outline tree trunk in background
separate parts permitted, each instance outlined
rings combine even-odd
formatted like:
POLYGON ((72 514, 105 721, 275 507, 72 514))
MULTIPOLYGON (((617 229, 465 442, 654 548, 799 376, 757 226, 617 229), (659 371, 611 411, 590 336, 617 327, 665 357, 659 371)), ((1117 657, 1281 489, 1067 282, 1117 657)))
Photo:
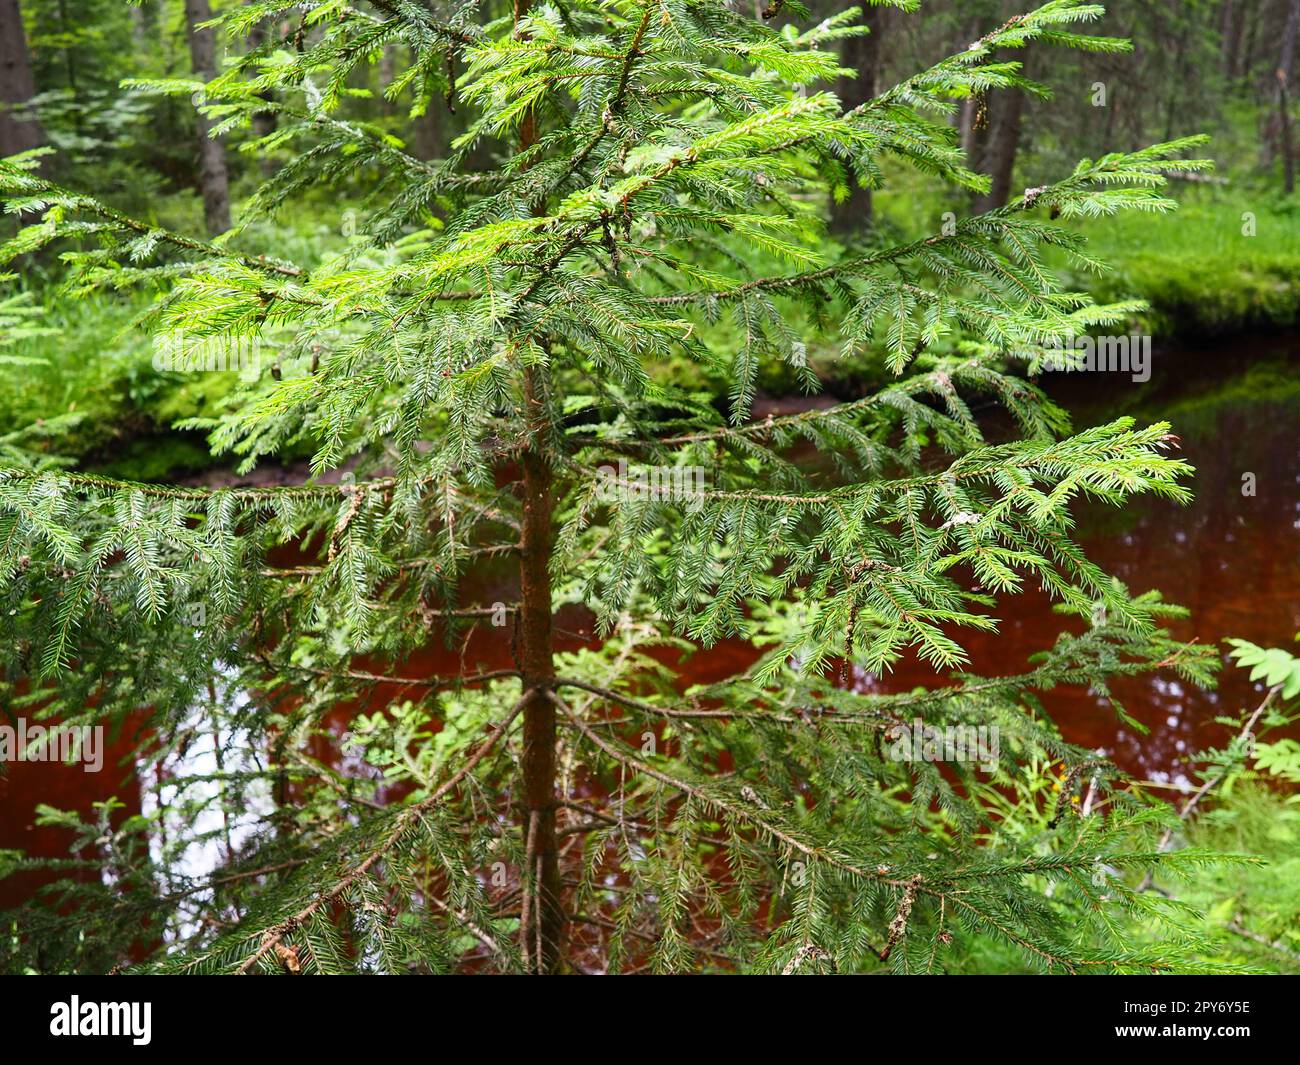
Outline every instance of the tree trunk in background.
MULTIPOLYGON (((251 118, 251 131, 255 138, 266 137, 277 130, 278 120, 274 112, 260 111, 251 118)), ((249 50, 255 50, 264 46, 270 38, 270 26, 268 20, 263 20, 252 27, 248 35, 249 50)), ((258 156, 259 166, 264 176, 270 177, 276 170, 276 163, 267 152, 263 151, 258 156)), ((273 101, 273 95, 268 91, 259 94, 259 98, 269 102, 273 101)))
POLYGON ((27 103, 35 94, 35 86, 22 19, 17 0, 0 0, 0 156, 7 156, 36 148, 44 142, 43 132, 38 122, 22 120, 13 113, 13 108, 27 103))
POLYGON ((153 44, 156 48, 159 15, 158 6, 158 0, 144 0, 132 8, 134 34, 137 42, 146 46, 153 44))
MULTIPOLYGON (((209 234, 219 234, 231 228, 228 172, 222 143, 209 135, 212 125, 207 117, 196 110, 196 117, 200 170, 200 184, 203 197, 205 221, 209 234)), ((209 0, 184 0, 193 74, 204 83, 212 79, 216 74, 215 31, 211 28, 202 29, 200 25, 212 18, 209 0)))
POLYGON ((378 102, 381 112, 388 117, 396 114, 396 103, 386 95, 386 90, 397 74, 398 54, 398 47, 396 43, 390 42, 384 46, 378 66, 378 86, 377 90, 378 102))
MULTIPOLYGON (((445 102, 435 97, 430 100, 424 113, 409 120, 410 128, 411 152, 418 158, 427 162, 445 158, 456 132, 453 115, 445 102)), ((492 164, 480 158, 487 149, 486 143, 480 142, 471 151, 471 156, 477 161, 471 165, 476 169, 488 169, 492 164)))
MULTIPOLYGON (((982 173, 988 170, 994 131, 993 116, 999 102, 997 96, 989 91, 972 96, 963 102, 961 143, 967 166, 971 170, 982 173)), ((972 196, 972 207, 981 198, 972 196)))
MULTIPOLYGON (((845 110, 859 106, 875 97, 877 90, 881 52, 881 37, 885 27, 885 10, 871 6, 862 17, 861 23, 869 27, 870 33, 864 36, 847 38, 844 42, 841 57, 842 65, 858 71, 858 78, 841 78, 836 89, 845 110)), ((843 203, 832 203, 830 225, 832 231, 841 234, 850 234, 868 226, 872 219, 873 207, 871 189, 862 187, 851 179, 849 195, 843 203)))
POLYGON ((1300 0, 1290 0, 1276 77, 1278 85, 1278 113, 1281 147, 1283 157, 1284 187, 1286 194, 1292 194, 1295 186, 1295 165, 1292 123, 1290 108, 1290 86, 1293 69, 1297 34, 1300 30, 1300 0))
POLYGON ((975 121, 981 101, 979 97, 973 95, 963 98, 957 113, 957 127, 960 148, 967 161, 969 167, 974 167, 973 156, 976 149, 975 134, 975 121))
POLYGON ((418 158, 426 162, 444 158, 447 151, 447 140, 443 127, 443 121, 437 100, 432 100, 424 114, 412 119, 411 141, 412 153, 418 158))
POLYGON ((1226 82, 1235 78, 1237 71, 1237 61, 1242 35, 1243 14, 1237 10, 1236 0, 1224 0, 1221 22, 1221 72, 1226 82))
POLYGON ((1293 72, 1297 37, 1300 32, 1300 0, 1290 0, 1286 21, 1283 32, 1279 63, 1279 68, 1283 73, 1289 87, 1293 72))
POLYGON ((1287 80, 1279 69, 1278 73, 1279 91, 1278 95, 1280 119, 1280 135, 1283 158, 1283 175, 1284 191, 1288 196, 1295 191, 1295 166, 1292 123, 1290 116, 1290 97, 1287 80))
POLYGON ((1175 88, 1167 100, 1165 130, 1162 141, 1172 140, 1177 119, 1178 107, 1183 97, 1181 86, 1187 84, 1187 79, 1192 75, 1188 68, 1187 57, 1190 45, 1190 28, 1184 24, 1178 35, 1174 56, 1175 88))
MULTIPOLYGON (((1242 77, 1253 81, 1260 27, 1265 20, 1263 10, 1264 4, 1250 5, 1250 19, 1244 51, 1240 58, 1239 71, 1242 77)), ((1244 22, 1247 13, 1243 11, 1242 16, 1244 22)))
POLYGON ((990 173, 992 181, 989 193, 975 198, 974 209, 976 213, 983 213, 1005 205, 1010 195, 1021 133, 1025 96, 1021 90, 1009 90, 998 95, 995 106, 990 100, 991 117, 988 138, 980 162, 980 168, 990 173))
MULTIPOLYGON (((971 95, 962 99, 955 118, 959 144, 969 169, 978 169, 978 156, 981 148, 978 124, 986 115, 986 97, 981 95, 971 95)), ((961 40, 951 48, 950 55, 964 49, 981 35, 981 22, 973 20, 963 26, 964 32, 960 34, 961 40)))

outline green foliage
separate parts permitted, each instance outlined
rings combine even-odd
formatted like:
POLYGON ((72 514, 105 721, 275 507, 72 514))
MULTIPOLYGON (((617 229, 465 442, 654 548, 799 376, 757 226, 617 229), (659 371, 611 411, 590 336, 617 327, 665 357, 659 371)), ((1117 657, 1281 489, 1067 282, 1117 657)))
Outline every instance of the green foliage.
POLYGON ((1289 700, 1300 694, 1300 660, 1283 649, 1273 648, 1265 649, 1243 640, 1231 639, 1226 642, 1234 648, 1230 655, 1243 668, 1251 668, 1250 679, 1254 681, 1262 680, 1271 688, 1277 688, 1282 699, 1289 700))
MULTIPOLYGON (((600 939, 576 941, 567 965, 602 970, 942 970, 951 944, 993 943, 1040 972, 1214 970, 1192 916, 1096 870, 1193 872, 1213 857, 1154 845, 1170 811, 1135 796, 1112 766, 1063 742, 1035 704, 1039 692, 1165 668, 1207 684, 1213 652, 1176 642, 1161 625, 1172 608, 1110 580, 1073 542, 1071 504, 1083 497, 1117 505, 1140 493, 1185 501, 1188 465, 1167 455, 1169 426, 1122 419, 1071 435, 1066 417, 1021 375, 1050 341, 1115 313, 1064 287, 1047 254, 1093 265, 1071 221, 1171 209, 1165 174, 1202 170, 1195 137, 1102 157, 950 231, 829 259, 815 206, 846 181, 878 182, 885 156, 968 191, 988 183, 967 169, 946 118, 959 98, 1000 86, 1039 90, 996 50, 1045 43, 1109 53, 1117 43, 1078 32, 1101 8, 1053 0, 848 113, 828 90, 849 18, 786 32, 712 1, 588 0, 481 23, 471 5, 252 2, 224 16, 230 34, 295 13, 289 35, 232 63, 199 103, 222 131, 243 132, 270 110, 279 121, 261 146, 293 154, 250 200, 235 230, 209 242, 145 221, 39 173, 36 154, 0 162, 0 196, 28 222, 0 251, 4 263, 57 249, 70 297, 139 290, 153 299, 138 321, 156 337, 263 347, 269 356, 187 423, 249 471, 265 458, 310 447, 316 477, 305 484, 214 489, 138 483, 17 463, 0 471, 0 694, 16 709, 76 723, 121 723, 145 711, 154 734, 141 756, 171 784, 154 811, 116 829, 98 863, 121 863, 131 875, 64 881, 12 919, 9 968, 94 969, 126 957, 146 912, 160 933, 139 968, 163 972, 520 970, 537 964, 515 935, 536 898, 534 834, 519 819, 525 721, 542 695, 558 713, 565 909, 600 939), (520 529, 554 504, 559 531, 543 549, 561 597, 584 599, 602 628, 599 649, 552 657, 553 675, 401 676, 402 663, 439 628, 453 647, 497 608, 461 595, 462 579, 482 560, 520 551, 520 529), (852 693, 829 680, 843 659, 878 673, 912 653, 945 672, 965 665, 962 628, 994 629, 1000 601, 1032 582, 1086 623, 1018 677, 969 677, 903 697, 852 693), (750 419, 761 365, 802 366, 798 321, 817 320, 846 355, 879 343, 896 380, 862 399, 783 418, 750 419), (398 43, 413 57, 383 90, 392 98, 450 68, 467 127, 442 160, 419 160, 383 128, 346 117, 355 73, 398 43), (255 248, 256 229, 296 195, 359 181, 369 194, 354 242, 308 260, 255 248), (974 763, 896 760, 885 743, 915 715, 943 727, 997 726, 1005 740, 985 781, 974 763), (777 637, 758 666, 727 682, 679 693, 657 653, 737 635, 777 637), (1002 792, 1046 759, 1068 766, 1053 816, 1028 834, 1001 827, 1002 792), (337 714, 387 683, 388 719, 357 718, 350 748, 367 769, 352 775, 303 761, 337 714), (685 357, 729 381, 723 410, 650 370, 685 357), (975 398, 994 400, 1017 428, 1015 440, 990 444, 971 410, 975 398), (69 909, 113 916, 92 950, 62 932, 69 909), (613 469, 620 460, 677 475, 673 491, 652 494, 613 469), (1115 912, 1159 920, 1166 939, 1129 942, 1115 912), (218 872, 186 877, 183 855, 214 846, 218 872), (803 445, 829 458, 830 469, 805 470, 789 456, 803 445), (213 765, 185 761, 197 734, 211 735, 213 765), (403 786, 395 795, 371 787, 370 770, 403 786), (520 466, 546 485, 523 499, 520 466), (736 344, 706 328, 728 317, 736 344), (1106 801, 1084 814, 1084 787, 1106 801)), ((138 88, 189 96, 195 85, 153 79, 138 88)))
POLYGON ((1218 930, 1223 942, 1221 957, 1226 961, 1254 965, 1274 972, 1295 973, 1300 971, 1300 935, 1297 931, 1300 900, 1296 887, 1300 870, 1297 842, 1300 837, 1300 814, 1295 795, 1281 795, 1273 788, 1257 783, 1243 785, 1197 819, 1187 833, 1190 846, 1262 856, 1261 865, 1233 867, 1184 887, 1179 893, 1186 902, 1207 915, 1207 923, 1218 930))
POLYGON ((1265 742, 1261 736, 1293 726, 1297 718, 1295 698, 1300 688, 1292 678, 1300 669, 1300 661, 1283 649, 1265 649, 1236 638, 1228 641, 1239 668, 1251 670, 1251 678, 1270 686, 1258 708, 1220 722, 1239 731, 1227 748, 1210 750, 1198 756, 1202 785, 1184 805, 1185 826, 1180 826, 1178 845, 1255 855, 1259 861, 1226 869, 1212 878, 1197 880, 1177 888, 1177 895, 1204 915, 1205 926, 1220 938, 1219 956, 1224 962, 1257 965, 1273 971, 1294 972, 1300 965, 1300 935, 1297 931, 1300 903, 1296 882, 1300 811, 1295 786, 1300 783, 1300 744, 1285 736, 1265 742))

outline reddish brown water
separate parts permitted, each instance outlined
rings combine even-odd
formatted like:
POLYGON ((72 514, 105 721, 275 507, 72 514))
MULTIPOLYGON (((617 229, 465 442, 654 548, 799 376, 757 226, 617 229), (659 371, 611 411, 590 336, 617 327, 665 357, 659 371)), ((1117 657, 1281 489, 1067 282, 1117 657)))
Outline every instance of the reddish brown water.
MULTIPOLYGON (((1293 647, 1300 624, 1300 335, 1237 342, 1228 347, 1154 352, 1150 382, 1139 384, 1126 375, 1109 373, 1054 375, 1045 380, 1046 388, 1073 413, 1076 426, 1099 424, 1131 412, 1142 422, 1170 420, 1181 441, 1181 456, 1195 467, 1193 503, 1183 506, 1158 500, 1136 500, 1122 510, 1092 506, 1080 510, 1079 533, 1088 555, 1136 593, 1159 589, 1167 601, 1189 608, 1192 616, 1169 625, 1176 637, 1215 646, 1232 636, 1269 646, 1293 647), (1253 475, 1254 495, 1243 493, 1244 476, 1253 475), (1270 368, 1268 375, 1249 375, 1252 366, 1270 368)), ((1070 742, 1101 749, 1131 775, 1166 783, 1185 779, 1189 755, 1226 740, 1231 732, 1213 719, 1257 707, 1266 690, 1230 664, 1226 656, 1216 691, 1190 687, 1169 671, 1117 682, 1112 688, 1127 712, 1150 730, 1144 735, 1124 724, 1105 699, 1083 688, 1063 687, 1044 694, 1043 703, 1070 742)), ((1024 593, 1003 599, 994 613, 1000 620, 996 634, 967 630, 953 634, 970 654, 969 672, 986 676, 1022 672, 1032 654, 1050 648, 1064 624, 1046 594, 1028 584, 1024 593)), ((685 681, 718 681, 748 665, 756 656, 746 643, 735 640, 695 655, 682 667, 685 681)), ((853 671, 848 682, 859 691, 899 692, 937 683, 932 667, 908 657, 881 678, 853 671)))
MULTIPOLYGON (((1183 441, 1183 455, 1197 468, 1191 506, 1141 501, 1120 511, 1081 512, 1080 535, 1092 557, 1136 592, 1154 588, 1192 611, 1191 618, 1174 626, 1177 635, 1215 645, 1231 635, 1274 646, 1291 646, 1300 621, 1300 342, 1300 334, 1199 351, 1156 352, 1152 382, 1138 386, 1119 374, 1081 374, 1055 378, 1049 386, 1085 426, 1140 409, 1146 420, 1168 416, 1183 441), (1249 365, 1262 360, 1278 368, 1272 384, 1290 379, 1295 388, 1263 387, 1244 377, 1249 365), (1243 474, 1255 475, 1256 495, 1243 495, 1243 474)), ((1129 713, 1151 728, 1145 737, 1124 726, 1103 700, 1081 689, 1061 688, 1045 694, 1044 704, 1070 741, 1103 749, 1131 774, 1149 779, 1176 780, 1184 775, 1187 756, 1227 735, 1212 719, 1257 705, 1263 690, 1229 667, 1217 692, 1188 689, 1171 674, 1157 674, 1115 686, 1129 713)), ((14 763, 0 783, 0 846, 42 855, 66 854, 67 836, 61 830, 29 828, 38 802, 88 813, 92 803, 116 794, 132 813, 139 810, 139 784, 115 763, 130 747, 122 741, 110 749, 103 774, 85 774, 77 767, 14 763)), ((1041 592, 1029 590, 1000 604, 997 634, 962 633, 974 673, 993 675, 1024 671, 1030 655, 1051 645, 1063 624, 1041 592)), ((482 629, 468 647, 451 653, 434 647, 402 666, 404 676, 510 666, 509 649, 499 630, 482 629)), ((750 645, 729 640, 680 664, 685 683, 717 681, 743 668, 755 658, 750 645)), ((859 690, 896 691, 937 683, 930 668, 909 659, 882 678, 853 673, 852 682, 859 690)), ((558 619, 571 648, 589 636, 588 620, 575 610, 558 619)), ((12 904, 31 890, 34 881, 13 877, 0 886, 0 906, 12 904)), ((396 685, 379 685, 369 701, 380 706, 401 694, 396 685)))

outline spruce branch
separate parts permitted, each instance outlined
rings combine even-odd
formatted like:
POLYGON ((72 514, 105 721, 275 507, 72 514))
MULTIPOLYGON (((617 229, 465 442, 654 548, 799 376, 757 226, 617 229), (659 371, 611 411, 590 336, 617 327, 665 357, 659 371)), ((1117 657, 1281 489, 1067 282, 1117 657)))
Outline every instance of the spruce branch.
POLYGON ((240 964, 236 972, 241 975, 249 973, 281 944, 285 937, 301 927, 323 908, 339 901, 357 881, 366 876, 372 868, 448 794, 470 775, 477 766, 494 748, 520 713, 531 695, 529 690, 493 728, 492 735, 480 744, 463 765, 428 796, 402 810, 385 836, 360 862, 329 888, 319 894, 294 914, 265 931, 255 951, 240 964))

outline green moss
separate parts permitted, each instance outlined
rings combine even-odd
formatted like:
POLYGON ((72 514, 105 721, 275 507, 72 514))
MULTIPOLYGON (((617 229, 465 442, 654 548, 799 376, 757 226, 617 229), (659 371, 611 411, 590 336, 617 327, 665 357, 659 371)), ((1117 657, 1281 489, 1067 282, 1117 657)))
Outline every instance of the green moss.
MULTIPOLYGON (((1300 319, 1300 204, 1233 176, 1223 186, 1172 182, 1167 194, 1179 201, 1179 210, 1162 216, 1132 212, 1077 224, 1089 241, 1088 251, 1113 269, 1100 275, 1071 266, 1062 255, 1053 261, 1069 288, 1089 293, 1102 303, 1134 298, 1147 300, 1153 307, 1143 326, 1160 337, 1219 335, 1252 329, 1293 327, 1300 319)), ((955 201, 930 178, 887 167, 890 187, 876 196, 877 220, 899 239, 911 239, 938 231, 945 210, 961 218, 970 205, 955 201)))
POLYGON ((1091 251, 1115 269, 1104 275, 1071 274, 1069 280, 1104 302, 1136 296, 1152 304, 1146 327, 1159 336, 1206 336, 1254 329, 1293 327, 1300 318, 1300 218, 1292 204, 1242 187, 1172 190, 1182 199, 1179 211, 1163 216, 1125 215, 1087 226, 1091 251))

